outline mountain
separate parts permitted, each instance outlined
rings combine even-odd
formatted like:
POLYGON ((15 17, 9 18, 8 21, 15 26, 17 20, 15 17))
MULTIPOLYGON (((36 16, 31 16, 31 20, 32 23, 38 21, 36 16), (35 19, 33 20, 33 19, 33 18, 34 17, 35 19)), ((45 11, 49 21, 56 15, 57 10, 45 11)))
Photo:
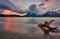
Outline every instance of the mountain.
POLYGON ((41 15, 33 12, 27 12, 26 17, 39 17, 40 16, 41 18, 41 15))
POLYGON ((26 16, 31 17, 60 17, 60 12, 56 11, 48 11, 43 14, 43 15, 35 13, 29 12, 28 13, 26 16))
POLYGON ((60 17, 60 12, 52 11, 48 11, 43 14, 43 15, 32 12, 29 12, 23 16, 22 16, 15 14, 8 14, 10 15, 4 14, 0 14, 0 17, 60 17))
POLYGON ((60 12, 52 11, 47 11, 46 13, 41 16, 45 17, 60 17, 60 12))
POLYGON ((5 14, 0 14, 0 17, 60 17, 60 12, 54 11, 48 11, 43 14, 43 15, 32 12, 28 12, 28 13, 24 15, 25 14, 16 15, 18 14, 7 14, 9 15, 5 14), (23 16, 20 16, 21 15, 23 16))

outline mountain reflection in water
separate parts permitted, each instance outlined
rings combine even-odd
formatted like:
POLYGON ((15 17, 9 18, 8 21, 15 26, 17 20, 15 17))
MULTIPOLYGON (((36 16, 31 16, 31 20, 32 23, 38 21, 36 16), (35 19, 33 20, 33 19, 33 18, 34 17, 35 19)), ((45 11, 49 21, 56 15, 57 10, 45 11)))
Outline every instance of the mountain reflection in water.
MULTIPOLYGON (((49 21, 50 20, 54 20, 56 21, 49 26, 56 27, 54 26, 60 27, 60 18, 55 17, 57 18, 51 18, 47 17, 49 18, 45 17, 46 18, 42 17, 0 17, 0 36, 3 37, 0 39, 4 39, 3 38, 6 39, 60 39, 60 32, 58 33, 50 33, 50 35, 46 36, 43 32, 37 25, 37 24, 42 23, 46 20, 49 21), (3 31, 3 32, 2 33, 2 31, 3 31), (8 31, 9 31, 9 32, 8 33, 8 31), (11 36, 12 36, 12 37, 11 38, 11 36)), ((60 29, 59 27, 58 29, 60 29)))

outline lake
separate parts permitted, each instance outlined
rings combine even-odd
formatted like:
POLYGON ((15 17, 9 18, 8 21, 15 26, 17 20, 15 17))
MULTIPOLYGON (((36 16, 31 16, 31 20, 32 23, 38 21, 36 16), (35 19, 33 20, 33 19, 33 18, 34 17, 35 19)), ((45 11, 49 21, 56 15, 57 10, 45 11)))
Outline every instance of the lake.
POLYGON ((39 25, 37 24, 44 23, 44 21, 56 20, 49 26, 54 27, 56 27, 57 26, 59 30, 60 28, 60 18, 58 17, 0 17, 0 31, 9 32, 15 32, 13 33, 18 32, 20 35, 16 38, 14 37, 16 36, 12 37, 8 37, 10 38, 2 36, 7 34, 0 35, 2 38, 0 39, 4 38, 9 39, 56 39, 60 39, 60 32, 58 33, 50 33, 50 35, 46 37, 45 38, 46 34, 45 36, 43 32, 37 25, 39 25), (19 36, 21 37, 19 38, 18 38, 19 36), (23 36, 24 36, 24 37, 23 38, 23 36))

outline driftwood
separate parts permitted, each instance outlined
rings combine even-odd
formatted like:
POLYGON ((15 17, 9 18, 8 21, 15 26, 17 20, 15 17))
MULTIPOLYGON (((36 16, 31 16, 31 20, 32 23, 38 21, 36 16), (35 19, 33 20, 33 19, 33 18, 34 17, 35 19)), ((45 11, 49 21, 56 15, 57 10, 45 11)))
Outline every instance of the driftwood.
POLYGON ((57 27, 52 28, 48 29, 50 28, 46 29, 45 30, 46 26, 45 28, 41 26, 43 25, 42 24, 38 24, 38 27, 41 28, 44 33, 45 34, 49 34, 49 32, 56 33, 58 33, 59 32, 57 28, 57 27))

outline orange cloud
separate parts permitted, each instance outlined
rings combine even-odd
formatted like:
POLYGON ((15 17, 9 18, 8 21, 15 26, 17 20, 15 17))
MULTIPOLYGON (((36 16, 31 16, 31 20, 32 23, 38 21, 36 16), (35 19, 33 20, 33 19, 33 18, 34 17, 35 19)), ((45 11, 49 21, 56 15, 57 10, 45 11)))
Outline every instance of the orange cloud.
POLYGON ((24 16, 28 13, 21 14, 20 12, 19 14, 16 12, 10 11, 12 10, 7 10, 5 9, 2 13, 2 14, 9 15, 17 15, 24 16))

